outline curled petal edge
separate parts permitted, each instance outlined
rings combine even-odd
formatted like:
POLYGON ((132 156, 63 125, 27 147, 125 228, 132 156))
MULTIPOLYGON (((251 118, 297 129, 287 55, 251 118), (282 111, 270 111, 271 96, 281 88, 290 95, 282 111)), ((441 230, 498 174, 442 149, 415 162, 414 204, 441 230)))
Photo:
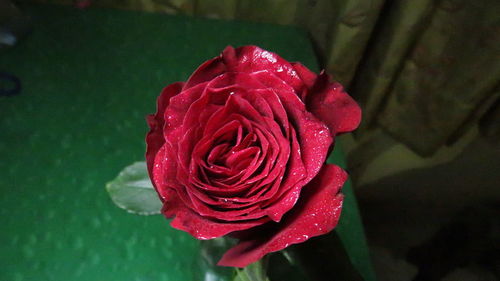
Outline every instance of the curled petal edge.
POLYGON ((318 174, 309 184, 304 187, 298 203, 284 218, 280 224, 269 223, 263 226, 260 232, 256 231, 242 240, 237 245, 226 252, 218 263, 219 266, 244 267, 257 261, 265 255, 271 252, 275 252, 283 249, 293 244, 302 243, 310 238, 328 233, 337 225, 340 216, 343 199, 343 195, 339 192, 347 178, 347 173, 336 165, 326 164, 318 174))
POLYGON ((309 91, 305 101, 307 109, 328 126, 333 136, 339 134, 353 131, 360 125, 362 113, 361 109, 351 96, 345 92, 343 87, 338 83, 331 83, 329 75, 327 75, 323 70, 318 77, 314 85, 309 91))
MULTIPOLYGON (((163 127, 165 122, 163 117, 164 113, 170 102, 170 98, 180 93, 184 84, 183 82, 178 82, 171 84, 164 88, 161 93, 157 100, 157 108, 156 113, 147 116, 147 122, 150 129, 146 136, 146 141, 147 147, 145 156, 150 177, 153 178, 152 172, 152 168, 154 165, 154 160, 156 155, 165 142, 163 135, 163 127)), ((154 181, 152 185, 155 185, 154 181)))

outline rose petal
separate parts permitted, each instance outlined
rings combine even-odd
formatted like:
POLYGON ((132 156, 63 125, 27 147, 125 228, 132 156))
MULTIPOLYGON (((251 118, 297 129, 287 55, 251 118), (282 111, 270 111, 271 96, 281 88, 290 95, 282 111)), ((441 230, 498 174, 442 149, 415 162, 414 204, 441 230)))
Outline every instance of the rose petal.
POLYGON ((304 184, 310 181, 318 173, 326 159, 331 145, 333 141, 328 128, 325 124, 321 122, 310 113, 305 111, 301 111, 291 108, 288 112, 295 112, 291 115, 299 116, 299 118, 295 119, 295 128, 300 146, 301 157, 307 171, 307 176, 304 184))
POLYGON ((216 221, 223 223, 236 223, 240 221, 249 221, 263 218, 265 216, 252 212, 260 206, 254 205, 247 206, 240 208, 235 208, 231 210, 225 211, 218 211, 208 206, 207 206, 206 202, 212 200, 207 194, 196 190, 194 190, 189 193, 190 198, 193 203, 195 209, 190 209, 198 215, 216 221))
POLYGON ((291 145, 291 154, 287 164, 287 168, 282 185, 285 188, 281 188, 278 194, 276 194, 272 201, 268 202, 265 210, 267 215, 274 221, 279 222, 284 214, 290 210, 296 203, 299 197, 301 190, 308 179, 306 177, 307 173, 304 164, 301 159, 300 150, 296 136, 295 131, 291 129, 292 134, 291 145))
POLYGON ((271 73, 264 71, 253 74, 253 77, 274 90, 282 103, 286 111, 290 121, 295 127, 300 146, 303 161, 307 170, 307 178, 306 183, 314 177, 318 172, 326 159, 328 152, 333 141, 329 128, 322 122, 312 114, 306 110, 305 105, 302 101, 293 91, 291 87, 271 73))
POLYGON ((309 111, 324 122, 325 122, 332 132, 333 137, 337 134, 352 131, 357 128, 361 120, 361 110, 357 103, 347 94, 339 83, 331 83, 329 77, 326 73, 322 72, 319 76, 315 84, 308 92, 306 103, 309 111))
POLYGON ((289 139, 289 126, 290 126, 288 117, 284 107, 282 103, 277 95, 273 90, 269 89, 256 89, 258 90, 253 90, 248 93, 262 98, 266 101, 267 106, 271 109, 272 116, 276 124, 280 126, 282 130, 282 134, 289 139))
MULTIPOLYGON (((274 117, 277 124, 283 128, 283 135, 287 136, 289 124, 287 114, 279 98, 273 90, 271 85, 265 84, 256 79, 259 75, 239 72, 229 72, 221 75, 212 80, 207 86, 206 92, 210 94, 212 100, 216 97, 225 102, 231 93, 237 93, 242 96, 264 117, 274 117)), ((306 107, 297 96, 293 92, 293 88, 286 84, 276 76, 273 75, 273 81, 279 83, 282 88, 286 91, 290 91, 289 95, 293 97, 294 101, 304 108, 306 107)))
POLYGON ((205 62, 197 68, 186 82, 183 89, 185 90, 197 85, 211 80, 221 74, 226 72, 226 67, 223 62, 221 55, 205 62))
MULTIPOLYGON (((266 110, 264 116, 253 107, 249 101, 243 98, 244 94, 240 93, 236 93, 229 96, 225 107, 214 114, 209 121, 205 129, 209 139, 199 141, 192 157, 197 160, 200 157, 205 158, 210 148, 214 146, 213 141, 219 138, 220 132, 227 133, 233 131, 232 136, 225 141, 229 141, 237 135, 237 123, 230 121, 235 112, 246 115, 257 122, 249 121, 251 125, 256 131, 257 135, 262 134, 267 135, 266 139, 273 142, 273 154, 265 159, 273 168, 268 175, 265 171, 266 167, 258 176, 267 175, 257 187, 262 190, 254 195, 250 196, 250 194, 240 198, 236 197, 219 197, 222 192, 234 191, 235 189, 239 192, 238 186, 244 185, 248 185, 249 181, 235 183, 232 187, 221 189, 202 184, 201 182, 193 181, 194 185, 204 190, 209 194, 217 195, 218 200, 224 200, 228 202, 233 206, 233 202, 241 202, 246 206, 240 205, 237 210, 225 209, 222 211, 209 208, 203 203, 220 206, 219 202, 191 188, 186 190, 188 193, 195 208, 199 214, 225 220, 236 220, 260 218, 267 214, 275 220, 279 220, 283 214, 291 208, 296 200, 282 208, 278 206, 291 201, 280 198, 281 204, 276 204, 272 210, 262 210, 255 212, 249 213, 250 207, 247 203, 254 205, 263 200, 272 200, 273 195, 279 191, 282 194, 291 188, 290 186, 304 177, 302 172, 299 179, 284 186, 280 184, 284 171, 285 165, 277 165, 280 163, 286 163, 289 156, 290 143, 282 136, 281 130, 274 120, 269 118, 267 114, 272 114, 271 107, 266 110), (267 124, 270 127, 265 130, 262 126, 267 124), (222 122, 229 122, 225 125, 220 127, 222 122), (216 125, 213 129, 209 129, 212 125, 216 125), (266 186, 274 182, 270 188, 266 186), (268 135, 272 131, 272 135, 268 135)), ((191 161, 192 176, 196 171, 198 166, 199 160, 191 161)), ((265 102, 264 99, 255 99, 254 97, 253 102, 265 102)), ((295 173, 289 175, 290 179, 298 177, 295 173)), ((249 167, 248 171, 255 171, 255 168, 249 167)), ((245 180, 248 176, 244 176, 241 180, 245 180)), ((253 205, 251 210, 255 209, 253 205)))
POLYGON ((147 146, 146 151, 146 160, 150 177, 152 178, 152 168, 154 164, 154 160, 155 156, 165 141, 163 135, 163 129, 164 121, 163 116, 165 110, 169 104, 170 98, 178 94, 181 90, 184 84, 183 82, 178 82, 169 85, 163 89, 160 95, 157 100, 157 110, 155 114, 149 115, 147 117, 147 122, 150 128, 150 130, 146 137, 146 142, 147 146))
POLYGON ((165 140, 174 144, 176 144, 180 137, 184 134, 182 126, 183 122, 186 117, 186 113, 201 96, 205 88, 207 83, 203 84, 199 84, 186 90, 182 90, 182 92, 175 96, 170 99, 170 102, 164 113, 163 117, 165 121, 165 124, 163 129, 164 131, 165 140))
POLYGON ((169 189, 174 188, 182 188, 176 180, 177 168, 176 161, 171 161, 171 159, 175 157, 171 154, 172 149, 169 149, 169 144, 164 144, 155 156, 154 165, 152 168, 151 178, 154 185, 162 200, 165 200, 169 189))
POLYGON ((229 71, 238 72, 251 73, 264 70, 272 72, 289 85, 293 87, 296 92, 302 92, 304 85, 291 63, 272 52, 260 48, 256 46, 244 46, 235 49, 231 47, 227 47, 222 53, 222 57, 229 71))
POLYGON ((305 70, 299 66, 295 67, 289 62, 276 54, 260 48, 256 46, 243 46, 235 49, 231 46, 227 46, 224 50, 221 55, 202 64, 191 76, 185 84, 184 89, 187 89, 200 83, 207 82, 224 73, 231 72, 236 72, 251 73, 263 70, 271 71, 288 84, 292 86, 297 93, 302 93, 305 88, 302 80, 305 70), (300 75, 296 70, 303 71, 300 75))
POLYGON ((291 63, 300 78, 304 84, 306 89, 306 90, 298 93, 302 100, 305 101, 307 89, 312 88, 313 85, 318 75, 311 71, 306 67, 300 63, 291 63))
POLYGON ((292 65, 302 81, 308 88, 312 87, 318 75, 299 62, 292 62, 291 65, 292 65))
POLYGON ((340 167, 333 165, 325 165, 318 174, 303 190, 299 202, 284 218, 282 222, 278 224, 272 223, 262 227, 262 233, 259 234, 255 233, 246 240, 242 240, 239 244, 227 251, 217 265, 223 266, 244 267, 251 263, 255 262, 268 253, 282 250, 290 245, 303 242, 312 237, 321 235, 329 232, 337 225, 342 205, 343 195, 338 192, 347 178, 347 174, 340 167), (265 227, 270 224, 272 227, 265 227))
POLYGON ((196 238, 203 240, 216 238, 238 230, 243 230, 257 226, 267 221, 266 219, 228 223, 218 222, 218 221, 203 217, 195 213, 184 205, 183 201, 179 199, 179 198, 174 190, 170 189, 166 197, 167 198, 163 206, 162 212, 166 218, 176 217, 171 222, 171 226, 177 229, 187 232, 196 238))
MULTIPOLYGON (((267 209, 253 214, 254 215, 260 213, 258 217, 263 213, 267 215, 276 221, 280 220, 283 214, 293 207, 303 185, 316 175, 325 159, 332 141, 328 128, 308 112, 306 112, 304 104, 291 87, 269 72, 263 71, 252 75, 240 73, 227 73, 219 76, 209 83, 214 87, 227 87, 227 83, 235 83, 244 86, 251 84, 252 89, 261 87, 255 79, 264 80, 265 86, 277 89, 281 97, 271 104, 275 110, 279 111, 285 104, 289 114, 295 122, 300 140, 300 146, 295 148, 301 155, 307 171, 305 179, 303 171, 289 173, 284 184, 272 184, 268 189, 267 185, 280 175, 279 182, 283 175, 279 170, 273 169, 273 175, 266 178, 266 182, 258 185, 251 189, 252 193, 242 198, 226 198, 233 202, 253 202, 266 200, 267 209), (264 195, 264 187, 271 191, 264 195), (279 195, 273 196, 279 191, 279 195), (255 193, 258 189, 262 191, 255 193)), ((221 123, 229 119, 228 114, 236 109, 242 113, 246 112, 247 117, 255 120, 257 124, 263 124, 267 120, 262 117, 271 113, 268 109, 263 112, 257 112, 257 106, 253 107, 249 104, 261 105, 262 99, 257 99, 253 96, 244 92, 239 91, 229 96, 226 104, 233 104, 229 107, 225 107, 214 114, 207 123, 204 134, 212 136, 214 131, 211 127, 218 129, 221 123), (246 98, 241 100, 240 96, 246 98)), ((273 91, 265 88, 260 90, 262 95, 272 101, 272 97, 278 95, 273 91)), ((228 214, 213 212, 212 216, 228 218, 228 214)), ((266 159, 268 164, 275 165, 274 157, 266 159)), ((289 143, 279 145, 275 144, 271 147, 289 147, 289 143)), ((267 174, 265 169, 257 177, 267 174)), ((284 159, 279 159, 278 163, 284 163, 284 159)), ((288 167, 288 170, 293 171, 294 167, 288 167)), ((286 119, 282 115, 280 119, 286 119)))

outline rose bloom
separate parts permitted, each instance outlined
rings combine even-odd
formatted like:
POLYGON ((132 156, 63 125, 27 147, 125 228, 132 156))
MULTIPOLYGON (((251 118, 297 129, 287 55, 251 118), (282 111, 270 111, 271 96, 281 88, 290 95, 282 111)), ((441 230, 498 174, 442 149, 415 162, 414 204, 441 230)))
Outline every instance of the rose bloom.
POLYGON ((324 72, 317 75, 299 63, 291 63, 273 53, 254 46, 245 46, 239 48, 227 47, 221 55, 202 64, 187 81, 174 83, 164 88, 157 101, 157 112, 147 117, 150 130, 146 138, 147 146, 146 158, 150 178, 163 203, 162 213, 168 218, 172 218, 171 227, 185 231, 198 239, 211 239, 227 235, 239 238, 239 243, 224 254, 218 265, 242 267, 258 260, 268 253, 281 250, 288 246, 331 231, 338 224, 343 198, 340 190, 347 177, 346 173, 336 165, 325 164, 336 135, 354 130, 358 126, 361 116, 360 108, 338 83, 332 83, 324 72))

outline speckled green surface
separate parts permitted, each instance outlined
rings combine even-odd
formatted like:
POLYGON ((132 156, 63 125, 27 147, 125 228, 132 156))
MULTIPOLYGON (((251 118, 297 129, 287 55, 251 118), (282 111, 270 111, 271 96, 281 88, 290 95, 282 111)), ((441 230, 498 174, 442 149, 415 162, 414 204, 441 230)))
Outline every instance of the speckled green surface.
MULTIPOLYGON (((143 217, 129 214, 113 205, 104 189, 105 183, 114 178, 123 167, 135 161, 143 160, 145 134, 147 130, 144 116, 154 111, 156 98, 163 86, 174 81, 183 80, 203 61, 217 55, 226 45, 256 44, 275 52, 290 60, 299 61, 317 70, 313 53, 306 34, 291 27, 194 19, 153 14, 105 10, 82 10, 53 6, 34 6, 27 9, 34 18, 34 32, 17 46, 0 54, 0 70, 16 74, 24 84, 20 96, 0 97, 0 280, 162 280, 185 281, 194 280, 192 267, 198 255, 198 243, 188 235, 170 228, 167 221, 160 216, 143 217)), ((353 261, 367 276, 371 274, 362 231, 355 245, 353 261)), ((360 232, 357 211, 354 206, 351 214, 347 213, 346 226, 360 232)))

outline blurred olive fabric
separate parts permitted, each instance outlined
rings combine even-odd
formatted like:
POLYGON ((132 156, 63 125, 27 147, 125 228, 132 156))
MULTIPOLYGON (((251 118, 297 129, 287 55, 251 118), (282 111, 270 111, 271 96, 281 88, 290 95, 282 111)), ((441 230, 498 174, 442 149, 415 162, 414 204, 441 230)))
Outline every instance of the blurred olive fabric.
MULTIPOLYGON (((494 91, 500 80, 500 1, 496 0, 420 0, 416 1, 400 0, 102 0, 91 2, 91 5, 169 13, 179 13, 213 18, 236 19, 298 25, 306 28, 314 40, 325 67, 335 78, 346 86, 351 94, 360 102, 364 110, 363 124, 357 134, 362 136, 373 128, 381 127, 388 133, 423 155, 431 155, 442 146, 453 142, 461 136, 485 114, 499 97, 498 91, 494 91)), ((80 0, 33 0, 43 2, 74 4, 80 0)), ((500 121, 495 119, 485 126, 493 126, 500 121)))

